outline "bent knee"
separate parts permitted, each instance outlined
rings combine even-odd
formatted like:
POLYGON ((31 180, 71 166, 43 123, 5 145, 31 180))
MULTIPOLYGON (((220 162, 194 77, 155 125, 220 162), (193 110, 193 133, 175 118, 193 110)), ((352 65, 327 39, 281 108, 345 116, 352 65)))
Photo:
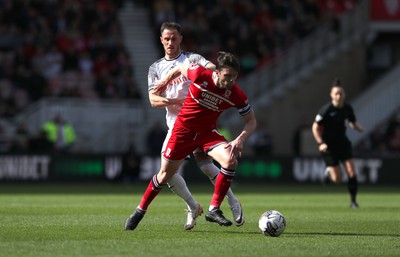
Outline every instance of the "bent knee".
POLYGON ((232 159, 228 159, 224 164, 221 164, 221 166, 227 169, 234 170, 237 168, 238 163, 237 159, 233 158, 232 159))

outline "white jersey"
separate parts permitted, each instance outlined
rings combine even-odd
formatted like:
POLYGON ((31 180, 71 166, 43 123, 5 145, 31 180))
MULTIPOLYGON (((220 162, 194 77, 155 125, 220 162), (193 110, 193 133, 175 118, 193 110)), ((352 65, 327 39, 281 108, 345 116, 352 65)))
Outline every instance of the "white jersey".
MULTIPOLYGON (((166 76, 170 70, 177 66, 181 64, 198 63, 205 66, 210 62, 200 55, 195 53, 182 51, 180 55, 174 59, 169 60, 162 58, 153 63, 149 68, 148 77, 148 89, 149 91, 153 88, 156 81, 160 80, 166 76)), ((184 100, 188 93, 190 82, 187 78, 181 75, 180 77, 174 79, 162 95, 167 98, 179 99, 184 100)), ((166 106, 166 123, 170 131, 172 129, 176 119, 182 107, 181 105, 175 105, 171 106, 166 106)))

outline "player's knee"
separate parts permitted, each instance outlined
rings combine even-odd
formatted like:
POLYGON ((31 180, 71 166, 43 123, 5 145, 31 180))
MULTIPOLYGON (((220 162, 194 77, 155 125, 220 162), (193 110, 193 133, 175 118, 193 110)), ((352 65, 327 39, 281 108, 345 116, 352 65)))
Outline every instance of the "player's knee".
POLYGON ((168 174, 168 173, 164 171, 160 171, 157 175, 157 179, 160 184, 166 184, 171 178, 173 174, 168 174))
POLYGON ((236 158, 229 158, 226 163, 225 165, 220 165, 222 166, 228 168, 226 169, 235 170, 237 168, 238 162, 236 158))
POLYGON ((342 177, 341 176, 336 174, 337 175, 332 176, 332 179, 333 183, 338 184, 342 183, 342 177))

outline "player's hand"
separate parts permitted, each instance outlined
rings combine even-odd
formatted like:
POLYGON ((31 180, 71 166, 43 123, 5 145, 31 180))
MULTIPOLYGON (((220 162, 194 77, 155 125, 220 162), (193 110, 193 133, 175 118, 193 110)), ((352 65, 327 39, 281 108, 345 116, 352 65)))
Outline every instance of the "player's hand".
POLYGON ((327 152, 328 148, 327 144, 325 143, 323 143, 319 145, 319 151, 322 152, 327 152))
POLYGON ((241 143, 236 140, 229 142, 226 146, 225 144, 225 148, 230 148, 229 150, 230 156, 235 158, 237 159, 242 157, 243 151, 243 143, 241 143))
POLYGON ((154 83, 153 89, 154 93, 159 94, 163 93, 165 90, 167 86, 167 83, 163 80, 159 80, 154 83))

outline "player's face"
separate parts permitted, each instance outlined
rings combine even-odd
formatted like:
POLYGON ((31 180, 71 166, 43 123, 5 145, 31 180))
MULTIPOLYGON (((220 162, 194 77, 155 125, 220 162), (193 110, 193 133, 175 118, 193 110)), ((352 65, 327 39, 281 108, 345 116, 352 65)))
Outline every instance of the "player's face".
POLYGON ((232 88, 236 80, 238 73, 237 71, 230 67, 222 67, 221 69, 216 71, 218 76, 217 87, 221 88, 225 88, 228 89, 232 88))
POLYGON ((172 59, 176 57, 180 54, 180 45, 182 41, 182 37, 177 30, 173 30, 165 29, 162 34, 160 38, 162 44, 164 49, 165 53, 167 59, 172 59))
POLYGON ((333 105, 336 107, 341 107, 343 105, 345 98, 345 93, 343 88, 341 87, 333 87, 331 90, 331 94, 330 94, 332 101, 333 105))

